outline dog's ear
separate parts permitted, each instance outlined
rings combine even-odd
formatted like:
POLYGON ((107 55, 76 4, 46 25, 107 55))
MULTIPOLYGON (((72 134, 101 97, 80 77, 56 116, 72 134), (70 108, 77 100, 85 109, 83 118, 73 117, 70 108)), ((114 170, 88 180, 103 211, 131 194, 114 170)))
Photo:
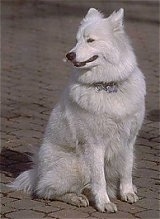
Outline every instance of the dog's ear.
POLYGON ((90 8, 87 13, 84 19, 87 20, 87 19, 91 19, 95 17, 96 18, 102 18, 103 16, 98 10, 94 8, 90 8))
POLYGON ((119 31, 123 29, 123 23, 124 13, 124 9, 122 8, 117 11, 118 12, 114 11, 107 19, 109 19, 113 26, 114 31, 119 31))

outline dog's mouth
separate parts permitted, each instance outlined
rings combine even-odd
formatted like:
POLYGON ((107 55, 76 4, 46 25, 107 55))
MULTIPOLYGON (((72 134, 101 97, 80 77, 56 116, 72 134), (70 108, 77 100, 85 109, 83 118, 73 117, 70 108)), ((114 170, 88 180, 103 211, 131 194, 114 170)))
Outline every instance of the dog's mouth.
POLYGON ((88 63, 95 61, 98 57, 98 55, 95 55, 93 56, 87 60, 82 62, 77 62, 76 60, 72 60, 72 62, 74 65, 74 66, 78 67, 82 67, 86 65, 88 63))

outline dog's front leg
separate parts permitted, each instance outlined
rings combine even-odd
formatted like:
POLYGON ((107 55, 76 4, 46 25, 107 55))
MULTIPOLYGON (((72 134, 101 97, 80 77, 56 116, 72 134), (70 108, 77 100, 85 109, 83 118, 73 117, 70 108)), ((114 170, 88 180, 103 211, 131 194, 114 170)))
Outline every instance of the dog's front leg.
POLYGON ((135 137, 130 143, 128 146, 128 148, 125 154, 124 163, 123 167, 121 171, 120 178, 120 192, 121 198, 122 200, 127 202, 132 203, 136 202, 138 200, 138 196, 136 194, 137 190, 135 186, 133 185, 132 180, 132 172, 134 160, 134 155, 133 151, 134 151, 133 147, 135 142, 135 137))
POLYGON ((85 162, 87 165, 90 171, 90 180, 92 192, 95 198, 95 203, 98 210, 102 212, 108 211, 109 212, 116 212, 117 210, 117 208, 115 204, 111 202, 108 196, 106 189, 106 183, 104 169, 104 148, 100 146, 95 145, 90 146, 88 144, 85 148, 85 152, 84 154, 85 158, 85 162))

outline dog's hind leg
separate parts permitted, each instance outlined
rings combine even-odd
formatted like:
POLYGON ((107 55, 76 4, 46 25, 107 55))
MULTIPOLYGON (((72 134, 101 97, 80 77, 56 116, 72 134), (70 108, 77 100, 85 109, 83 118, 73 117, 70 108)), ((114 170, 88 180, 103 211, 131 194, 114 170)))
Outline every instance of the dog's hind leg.
POLYGON ((86 196, 82 194, 79 194, 79 195, 75 193, 67 193, 63 195, 56 198, 56 200, 65 202, 72 205, 79 207, 85 207, 89 206, 89 202, 86 196))
MULTIPOLYGON (((85 196, 81 194, 83 190, 83 189, 88 182, 89 181, 87 177, 84 176, 86 175, 82 170, 84 169, 83 164, 79 161, 78 160, 74 154, 70 155, 71 154, 61 153, 61 157, 61 158, 52 163, 47 165, 47 168, 41 169, 41 171, 39 179, 36 186, 35 193, 40 197, 53 200, 57 200, 61 201, 77 206, 81 207, 81 206, 85 207, 89 205, 89 201, 88 200, 85 196)), ((56 158, 60 156, 60 154, 57 154, 56 158)))
POLYGON ((51 179, 46 175, 39 183, 36 190, 36 194, 40 197, 53 200, 62 201, 75 206, 80 207, 87 207, 89 204, 89 202, 86 196, 80 193, 82 189, 81 189, 77 183, 76 187, 75 184, 76 182, 71 180, 70 182, 62 177, 59 179, 54 177, 51 179))

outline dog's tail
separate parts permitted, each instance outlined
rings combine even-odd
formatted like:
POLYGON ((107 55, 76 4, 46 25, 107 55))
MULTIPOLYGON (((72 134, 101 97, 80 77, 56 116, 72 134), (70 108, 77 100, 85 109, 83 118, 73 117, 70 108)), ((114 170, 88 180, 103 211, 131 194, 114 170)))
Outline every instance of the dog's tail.
POLYGON ((8 183, 8 187, 9 187, 14 190, 22 190, 27 193, 32 194, 34 189, 35 179, 35 171, 34 169, 30 169, 30 170, 25 171, 20 174, 14 181, 9 184, 8 183))

